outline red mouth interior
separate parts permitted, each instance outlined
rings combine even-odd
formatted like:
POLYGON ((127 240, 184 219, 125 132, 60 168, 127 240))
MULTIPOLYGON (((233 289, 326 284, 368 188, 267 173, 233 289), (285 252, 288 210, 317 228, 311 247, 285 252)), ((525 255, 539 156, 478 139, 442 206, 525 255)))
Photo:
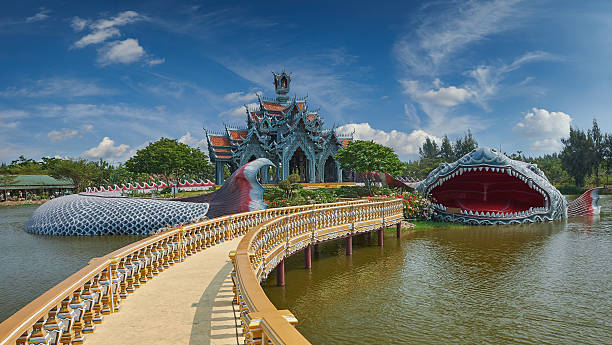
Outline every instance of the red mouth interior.
POLYGON ((509 175, 505 172, 483 171, 475 171, 465 172, 446 181, 441 185, 434 188, 430 193, 437 202, 449 208, 456 208, 468 211, 489 212, 500 212, 504 213, 526 211, 531 207, 545 207, 545 199, 543 195, 531 188, 519 178, 509 175))

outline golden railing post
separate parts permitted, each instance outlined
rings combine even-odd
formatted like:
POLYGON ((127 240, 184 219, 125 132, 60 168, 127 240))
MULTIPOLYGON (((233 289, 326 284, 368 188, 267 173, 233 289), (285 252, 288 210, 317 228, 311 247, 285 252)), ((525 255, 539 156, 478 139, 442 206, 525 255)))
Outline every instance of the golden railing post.
POLYGON ((94 315, 95 295, 91 290, 91 282, 85 282, 83 291, 81 295, 83 301, 86 305, 86 309, 83 318, 83 328, 82 332, 86 334, 94 332, 95 326, 93 322, 94 315))
POLYGON ((47 344, 50 336, 44 328, 45 318, 46 317, 42 317, 34 323, 32 332, 27 342, 28 345, 30 344, 34 345, 43 344, 47 344))
POLYGON ((63 330, 60 339, 61 344, 66 345, 70 345, 72 342, 72 329, 74 321, 74 311, 69 307, 70 301, 69 297, 68 297, 61 301, 61 306, 57 316, 62 322, 63 326, 63 330))
POLYGON ((80 299, 81 291, 77 290, 73 293, 73 297, 70 303, 70 308, 75 311, 74 324, 73 328, 74 332, 73 335, 72 344, 83 344, 85 338, 84 334, 81 333, 83 329, 83 322, 82 322, 85 310, 85 303, 80 299))

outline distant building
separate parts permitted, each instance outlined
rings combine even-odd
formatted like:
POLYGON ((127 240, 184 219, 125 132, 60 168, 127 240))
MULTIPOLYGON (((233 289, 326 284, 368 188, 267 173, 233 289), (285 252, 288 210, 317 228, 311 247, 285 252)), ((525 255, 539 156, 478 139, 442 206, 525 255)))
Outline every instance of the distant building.
POLYGON ((39 195, 44 192, 50 195, 61 195, 73 193, 75 188, 71 180, 67 179, 57 179, 47 175, 17 175, 15 181, 8 185, 0 185, 0 197, 3 197, 5 189, 11 198, 25 197, 29 194, 34 194, 39 195))
POLYGON ((246 128, 231 127, 226 125, 224 132, 216 133, 206 130, 210 160, 216 165, 216 184, 222 184, 224 179, 224 167, 228 166, 233 171, 244 164, 257 158, 268 158, 275 164, 279 173, 269 176, 268 170, 260 172, 263 183, 274 183, 286 178, 295 172, 301 176, 303 182, 342 182, 342 169, 334 157, 338 149, 344 147, 352 140, 352 136, 336 134, 335 129, 323 129, 323 122, 317 111, 308 110, 307 97, 290 99, 288 95, 290 88, 291 76, 284 71, 280 74, 273 73, 275 90, 277 95, 275 99, 267 98, 258 95, 258 106, 253 109, 245 108, 247 119, 246 128))

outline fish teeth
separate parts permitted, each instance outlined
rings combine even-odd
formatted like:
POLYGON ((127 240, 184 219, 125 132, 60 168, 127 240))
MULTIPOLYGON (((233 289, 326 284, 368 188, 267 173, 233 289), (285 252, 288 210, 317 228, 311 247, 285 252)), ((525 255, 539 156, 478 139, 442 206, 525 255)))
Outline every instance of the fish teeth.
POLYGON ((487 171, 489 171, 489 167, 485 167, 485 171, 489 172, 487 171))

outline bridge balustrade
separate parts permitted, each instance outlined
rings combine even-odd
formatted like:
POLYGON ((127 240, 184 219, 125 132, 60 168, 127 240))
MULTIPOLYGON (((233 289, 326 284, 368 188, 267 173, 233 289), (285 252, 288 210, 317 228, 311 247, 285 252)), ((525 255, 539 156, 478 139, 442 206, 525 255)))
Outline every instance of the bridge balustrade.
POLYGON ((401 199, 387 199, 383 201, 371 201, 367 203, 353 203, 303 211, 282 216, 263 222, 256 226, 243 237, 236 250, 230 253, 233 265, 232 279, 234 283, 234 300, 239 306, 243 332, 247 344, 310 344, 294 327, 298 320, 287 310, 277 310, 267 297, 260 283, 286 258, 308 246, 326 241, 371 231, 400 223, 403 218, 403 204, 401 199))
MULTIPOLYGON (((23 345, 30 344, 44 345, 59 344, 68 345, 84 343, 86 334, 93 333, 106 317, 119 311, 121 302, 160 273, 183 261, 199 251, 244 234, 254 227, 270 220, 305 211, 367 203, 367 200, 356 200, 338 203, 298 206, 263 210, 226 216, 173 228, 126 246, 101 257, 92 259, 89 264, 52 288, 17 312, 0 324, 0 345, 15 344, 23 345)), ((262 249, 269 241, 261 236, 258 244, 262 249)), ((269 237, 282 236, 279 232, 273 235, 266 233, 269 237)))

